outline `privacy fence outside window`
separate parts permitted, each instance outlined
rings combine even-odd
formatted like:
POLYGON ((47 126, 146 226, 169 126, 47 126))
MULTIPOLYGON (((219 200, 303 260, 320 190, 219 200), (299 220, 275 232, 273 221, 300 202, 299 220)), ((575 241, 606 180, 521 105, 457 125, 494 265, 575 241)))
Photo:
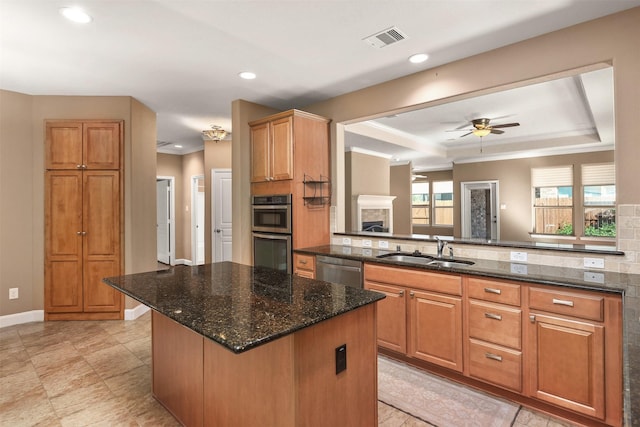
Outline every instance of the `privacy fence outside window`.
POLYGON ((412 185, 412 224, 426 225, 430 224, 430 197, 429 182, 414 182, 412 185))
POLYGON ((531 173, 533 192, 533 216, 534 220, 533 233, 538 234, 552 234, 573 235, 573 166, 561 166, 560 167, 532 168, 531 173))
POLYGON ((583 206, 584 214, 584 235, 591 237, 616 237, 616 199, 615 168, 613 163, 607 163, 605 164, 592 164, 582 165, 583 206))
POLYGON ((434 225, 447 226, 453 226, 453 181, 435 181, 433 184, 434 225))

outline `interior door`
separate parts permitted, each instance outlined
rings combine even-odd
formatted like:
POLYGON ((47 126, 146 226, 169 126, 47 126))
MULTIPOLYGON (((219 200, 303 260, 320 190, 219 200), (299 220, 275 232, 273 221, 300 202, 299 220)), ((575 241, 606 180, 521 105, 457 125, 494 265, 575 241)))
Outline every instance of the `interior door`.
POLYGON ((465 182, 461 183, 462 191, 462 204, 461 208, 462 224, 462 238, 493 240, 499 239, 498 185, 498 181, 488 181, 484 182, 465 182))
POLYGON ((212 170, 212 210, 213 214, 212 223, 212 228, 213 232, 212 237, 214 251, 212 259, 216 262, 232 260, 232 175, 231 170, 224 170, 212 170))
POLYGON ((166 264, 170 264, 170 214, 169 210, 170 184, 169 180, 165 179, 158 179, 157 182, 157 260, 162 263, 166 264))

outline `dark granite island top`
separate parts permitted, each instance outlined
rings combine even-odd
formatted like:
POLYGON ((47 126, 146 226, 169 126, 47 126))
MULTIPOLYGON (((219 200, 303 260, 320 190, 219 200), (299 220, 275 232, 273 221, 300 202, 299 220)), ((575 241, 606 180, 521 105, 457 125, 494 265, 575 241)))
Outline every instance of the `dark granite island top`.
POLYGON ((104 282, 184 326, 224 346, 235 353, 240 353, 278 338, 384 298, 380 293, 299 277, 264 268, 258 268, 230 262, 224 262, 197 266, 177 266, 164 270, 107 278, 104 282))

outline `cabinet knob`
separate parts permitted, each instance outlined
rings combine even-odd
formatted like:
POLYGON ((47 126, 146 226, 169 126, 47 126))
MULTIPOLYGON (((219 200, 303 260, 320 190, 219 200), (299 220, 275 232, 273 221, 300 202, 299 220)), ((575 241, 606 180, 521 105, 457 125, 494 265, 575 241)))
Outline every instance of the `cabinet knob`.
POLYGON ((80 236, 85 236, 86 234, 86 232, 82 231, 77 231, 76 234, 80 236))
POLYGON ((535 323, 536 317, 535 315, 529 315, 529 318, 531 323, 535 323))
POLYGON ((403 297, 405 292, 404 290, 400 290, 398 294, 398 295, 402 297, 402 295, 403 297))
POLYGON ((415 295, 413 291, 412 292, 411 290, 409 294, 412 299, 415 295))

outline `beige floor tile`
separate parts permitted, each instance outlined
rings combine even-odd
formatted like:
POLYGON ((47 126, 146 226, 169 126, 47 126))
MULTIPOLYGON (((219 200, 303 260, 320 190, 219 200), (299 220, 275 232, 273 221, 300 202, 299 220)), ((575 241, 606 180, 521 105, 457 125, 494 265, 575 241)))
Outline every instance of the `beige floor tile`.
POLYGON ((104 383, 101 381, 95 383, 69 390, 66 393, 50 398, 51 403, 58 416, 62 419, 69 417, 78 412, 89 412, 99 405, 106 401, 113 401, 115 397, 104 383))
POLYGON ((125 407, 114 398, 109 399, 105 399, 85 407, 73 413, 63 416, 60 420, 63 427, 98 426, 137 426, 136 420, 132 419, 125 407))
POLYGON ((87 361, 100 376, 105 379, 122 374, 145 364, 120 343, 115 346, 88 354, 84 356, 87 361))

